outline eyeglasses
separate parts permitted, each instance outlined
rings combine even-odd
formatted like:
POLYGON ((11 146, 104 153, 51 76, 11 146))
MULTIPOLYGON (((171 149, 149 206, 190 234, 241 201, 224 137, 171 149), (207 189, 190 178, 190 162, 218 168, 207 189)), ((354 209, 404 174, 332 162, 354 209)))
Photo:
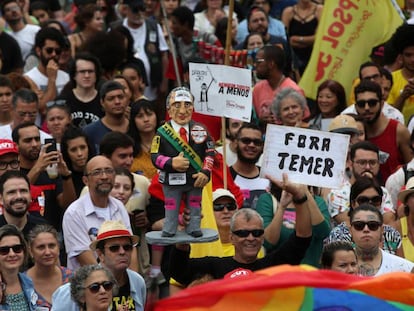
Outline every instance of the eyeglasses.
POLYGON ((66 100, 57 100, 53 101, 50 101, 46 103, 46 107, 49 108, 51 108, 55 106, 64 107, 66 107, 66 100))
POLYGON ((91 69, 87 69, 83 70, 80 70, 76 71, 76 73, 85 75, 86 74, 91 74, 95 73, 95 70, 91 69))
POLYGON ((133 247, 133 245, 131 244, 126 244, 122 245, 118 244, 113 244, 115 245, 108 246, 108 249, 113 253, 115 253, 119 251, 121 247, 125 250, 123 251, 129 252, 127 251, 132 251, 133 247))
POLYGON ((354 161, 353 162, 362 167, 366 167, 367 165, 367 164, 371 167, 373 167, 377 165, 378 165, 379 161, 374 159, 366 160, 363 159, 354 161))
POLYGON ((244 144, 248 145, 252 143, 252 141, 255 146, 261 146, 263 145, 263 141, 260 139, 254 139, 246 137, 242 137, 237 140, 241 141, 244 144))
POLYGON ((23 252, 24 248, 25 247, 21 244, 15 244, 17 245, 8 246, 4 246, 0 247, 0 255, 2 255, 4 256, 9 254, 11 248, 15 254, 23 252))
POLYGON ((105 291, 109 291, 113 289, 114 283, 110 281, 106 281, 99 283, 97 282, 90 285, 85 288, 88 288, 90 292, 94 294, 98 293, 101 287, 103 287, 105 291))
POLYGON ((62 49, 61 48, 57 48, 49 47, 47 48, 45 48, 46 53, 48 54, 52 54, 54 51, 56 55, 60 55, 62 53, 62 49))
POLYGON ((8 166, 10 166, 10 168, 14 169, 18 169, 19 167, 19 161, 17 160, 13 160, 8 162, 5 161, 1 161, 0 164, 0 170, 4 170, 7 169, 8 166))
POLYGON ((380 78, 381 76, 381 75, 377 73, 378 74, 376 74, 369 76, 364 77, 362 80, 375 80, 380 78))
POLYGON ((104 174, 109 175, 113 175, 114 173, 114 169, 112 168, 103 168, 105 169, 100 169, 94 170, 86 174, 86 176, 91 176, 95 177, 102 176, 104 174))
POLYGON ((356 202, 360 205, 365 204, 371 204, 377 207, 381 205, 382 201, 382 200, 381 196, 377 195, 378 196, 371 197, 361 196, 356 198, 356 202))
POLYGON ((237 209, 237 205, 234 203, 226 203, 224 204, 213 204, 213 207, 214 211, 218 211, 216 212, 223 211, 225 207, 228 211, 232 211, 237 209))
POLYGON ((375 221, 362 222, 364 221, 356 221, 351 223, 351 226, 355 228, 355 230, 360 231, 361 231, 366 227, 364 226, 368 226, 368 229, 372 231, 376 231, 383 225, 379 222, 375 221))
POLYGON ((366 100, 362 100, 356 101, 356 106, 358 106, 360 108, 365 108, 366 104, 371 108, 375 107, 379 101, 378 99, 370 99, 366 100))
POLYGON ((31 118, 35 118, 37 116, 37 112, 31 112, 17 111, 17 115, 18 113, 19 117, 23 117, 22 118, 26 116, 31 118))
POLYGON ((255 229, 253 230, 238 230, 231 232, 234 234, 239 237, 244 238, 248 237, 251 233, 252 235, 252 236, 256 238, 260 237, 264 234, 264 230, 262 229, 255 229))

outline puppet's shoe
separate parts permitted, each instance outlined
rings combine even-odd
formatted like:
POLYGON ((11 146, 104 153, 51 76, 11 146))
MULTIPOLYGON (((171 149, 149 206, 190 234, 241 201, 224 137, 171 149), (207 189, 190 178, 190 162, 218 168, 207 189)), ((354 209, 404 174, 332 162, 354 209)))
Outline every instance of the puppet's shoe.
POLYGON ((195 238, 197 238, 203 236, 203 234, 201 230, 196 230, 194 231, 193 231, 189 233, 188 234, 195 238))
POLYGON ((162 232, 161 236, 164 237, 171 237, 175 236, 175 233, 171 233, 163 231, 162 232))

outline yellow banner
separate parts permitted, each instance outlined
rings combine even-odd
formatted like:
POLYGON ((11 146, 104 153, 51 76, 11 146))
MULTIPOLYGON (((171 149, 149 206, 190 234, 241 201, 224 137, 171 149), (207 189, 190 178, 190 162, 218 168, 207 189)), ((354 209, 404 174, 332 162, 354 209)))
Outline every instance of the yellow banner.
POLYGON ((397 27, 403 23, 402 12, 394 0, 330 0, 325 2, 322 16, 318 28, 311 58, 309 63, 299 84, 305 91, 306 96, 315 99, 318 86, 327 79, 332 79, 341 83, 347 92, 348 98, 353 79, 358 76, 359 65, 368 60, 372 48, 385 42, 391 37, 397 27))

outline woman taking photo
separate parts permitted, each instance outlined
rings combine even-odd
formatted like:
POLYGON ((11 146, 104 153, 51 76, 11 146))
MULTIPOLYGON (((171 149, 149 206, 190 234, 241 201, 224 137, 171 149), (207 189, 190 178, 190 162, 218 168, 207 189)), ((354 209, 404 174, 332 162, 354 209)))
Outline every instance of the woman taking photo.
POLYGON ((86 265, 88 266, 83 266, 77 270, 74 276, 71 280, 71 293, 72 299, 76 302, 80 309, 80 311, 107 311, 112 302, 112 297, 117 291, 116 281, 111 272, 107 269, 99 265, 86 265))
POLYGON ((32 279, 37 295, 38 293, 37 305, 40 307, 51 308, 52 296, 53 292, 60 286, 68 282, 70 277, 72 276, 72 271, 64 267, 58 265, 59 261, 59 244, 57 232, 53 227, 47 224, 41 224, 43 225, 38 225, 32 229, 28 236, 29 242, 29 251, 34 264, 34 266, 25 273, 32 279))
POLYGON ((145 99, 141 99, 133 104, 131 110, 131 121, 129 126, 128 135, 135 141, 134 152, 134 158, 131 171, 145 176, 150 179, 156 174, 157 170, 153 164, 152 165, 150 150, 153 138, 158 127, 158 121, 155 109, 155 104, 145 99))
POLYGON ((27 247, 22 233, 16 226, 7 224, 2 226, 0 229, 0 269, 4 283, 6 284, 3 293, 3 298, 0 304, 0 310, 20 310, 35 311, 37 308, 37 296, 31 279, 23 273, 19 272, 26 262, 27 256, 27 247))

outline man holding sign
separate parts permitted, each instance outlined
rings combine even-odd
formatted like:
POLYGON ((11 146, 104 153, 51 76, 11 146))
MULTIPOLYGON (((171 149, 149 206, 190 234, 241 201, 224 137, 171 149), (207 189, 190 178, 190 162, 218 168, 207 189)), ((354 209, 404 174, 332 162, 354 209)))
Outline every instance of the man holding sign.
POLYGON ((165 220, 161 237, 174 237, 177 231, 179 210, 181 198, 185 195, 186 205, 190 210, 190 221, 186 228, 186 232, 194 238, 204 235, 200 229, 202 188, 208 183, 213 165, 215 152, 213 141, 204 125, 192 121, 192 114, 194 110, 194 97, 186 87, 177 87, 171 91, 166 100, 167 109, 171 120, 158 129, 158 134, 154 138, 151 148, 152 163, 160 170, 159 182, 163 184, 163 189, 165 197, 165 220))

